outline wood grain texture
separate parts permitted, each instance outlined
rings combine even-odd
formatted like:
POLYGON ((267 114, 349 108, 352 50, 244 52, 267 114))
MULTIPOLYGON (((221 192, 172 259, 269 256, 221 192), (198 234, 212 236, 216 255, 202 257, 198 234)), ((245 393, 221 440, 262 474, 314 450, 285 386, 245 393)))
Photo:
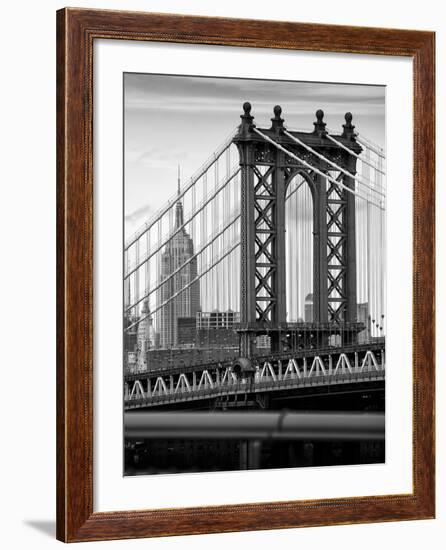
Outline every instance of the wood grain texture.
POLYGON ((190 534, 428 518, 434 517, 435 492, 434 455, 434 142, 434 33, 417 31, 353 27, 140 13, 73 9, 67 8, 57 12, 57 537, 66 542, 190 534), (141 40, 316 51, 409 56, 414 60, 414 170, 413 193, 414 214, 413 287, 413 387, 414 405, 413 428, 413 490, 412 494, 188 508, 167 510, 153 510, 93 513, 93 403, 92 390, 93 368, 93 206, 92 95, 93 41, 98 38, 141 40))

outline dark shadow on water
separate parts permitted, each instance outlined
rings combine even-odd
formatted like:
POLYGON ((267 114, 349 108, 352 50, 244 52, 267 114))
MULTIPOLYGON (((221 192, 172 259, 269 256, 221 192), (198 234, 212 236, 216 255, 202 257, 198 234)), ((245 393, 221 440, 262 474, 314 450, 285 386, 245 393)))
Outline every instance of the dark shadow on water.
POLYGON ((31 527, 52 538, 56 538, 56 524, 55 520, 24 520, 24 524, 31 527))

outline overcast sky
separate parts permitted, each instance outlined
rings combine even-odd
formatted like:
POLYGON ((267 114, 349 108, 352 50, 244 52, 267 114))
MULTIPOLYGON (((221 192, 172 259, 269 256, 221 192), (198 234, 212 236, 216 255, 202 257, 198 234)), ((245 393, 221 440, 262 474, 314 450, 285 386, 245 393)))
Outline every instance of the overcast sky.
POLYGON ((332 133, 341 133, 345 112, 351 111, 356 130, 384 148, 385 142, 385 88, 381 86, 255 80, 139 74, 126 73, 124 77, 124 101, 125 207, 126 235, 131 234, 175 192, 177 179, 177 164, 181 166, 182 181, 188 179, 225 139, 239 123, 243 103, 248 100, 252 105, 252 114, 258 127, 269 127, 274 105, 281 105, 285 125, 291 128, 304 128, 312 132, 316 109, 322 108, 325 113, 325 122, 332 133))

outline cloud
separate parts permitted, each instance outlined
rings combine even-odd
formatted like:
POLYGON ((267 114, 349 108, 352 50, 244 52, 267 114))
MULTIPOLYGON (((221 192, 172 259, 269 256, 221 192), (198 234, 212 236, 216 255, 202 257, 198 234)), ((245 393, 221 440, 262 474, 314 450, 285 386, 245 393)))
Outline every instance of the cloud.
POLYGON ((191 77, 163 75, 137 75, 127 74, 125 84, 125 108, 127 112, 173 113, 186 112, 190 113, 241 112, 242 103, 248 99, 253 105, 253 114, 262 112, 272 113, 273 103, 280 103, 284 108, 284 114, 307 114, 309 108, 323 108, 330 105, 331 109, 342 111, 351 110, 364 113, 375 113, 384 108, 385 87, 379 86, 306 82, 274 81, 262 80, 191 77))
MULTIPOLYGON (((155 113, 159 116, 162 113, 173 113, 204 114, 227 113, 242 114, 241 98, 219 98, 217 110, 215 97, 200 97, 172 99, 167 102, 162 98, 137 98, 127 101, 125 105, 126 112, 139 111, 155 113)), ((367 114, 377 114, 383 112, 383 103, 377 98, 362 99, 350 97, 334 98, 320 97, 316 96, 309 98, 301 98, 297 101, 293 98, 280 98, 275 96, 275 103, 281 104, 284 115, 306 115, 317 108, 327 108, 328 103, 331 112, 344 114, 348 110, 358 113, 367 114)), ((273 104, 271 100, 267 101, 254 100, 247 94, 251 100, 253 107, 252 114, 262 113, 273 116, 273 104)))
MULTIPOLYGON (((327 128, 334 134, 341 133, 345 112, 353 112, 353 123, 361 134, 384 147, 385 141, 385 86, 375 86, 313 82, 298 82, 140 74, 127 74, 124 83, 125 184, 127 221, 134 229, 144 221, 148 211, 137 207, 150 201, 154 214, 176 190, 177 164, 181 164, 181 180, 194 173, 239 123, 244 101, 250 101, 255 122, 259 128, 270 127, 274 104, 280 104, 285 124, 290 130, 297 129, 312 132, 316 109, 324 109, 327 128)), ((238 161, 238 152, 230 150, 230 164, 238 161)), ((298 207, 299 215, 292 211, 290 217, 309 217, 298 207)), ((227 160, 222 156, 221 168, 227 160)), ((215 178, 213 170, 209 177, 215 178)))
POLYGON ((190 156, 189 152, 185 149, 181 149, 177 147, 152 147, 144 150, 128 149, 125 150, 125 162, 133 164, 142 164, 151 166, 153 168, 162 168, 175 169, 175 173, 178 161, 185 162, 190 156))
POLYGON ((146 204, 134 210, 125 216, 125 219, 126 223, 134 223, 138 222, 141 218, 146 217, 152 212, 152 208, 150 205, 146 204))

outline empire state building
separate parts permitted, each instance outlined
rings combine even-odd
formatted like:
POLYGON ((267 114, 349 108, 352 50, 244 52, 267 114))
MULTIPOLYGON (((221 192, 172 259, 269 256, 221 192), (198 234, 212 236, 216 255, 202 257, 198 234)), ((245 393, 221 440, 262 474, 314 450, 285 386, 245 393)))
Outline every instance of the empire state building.
MULTIPOLYGON (((172 236, 161 255, 161 285, 157 293, 157 298, 159 310, 158 315, 158 323, 161 348, 167 348, 178 345, 178 317, 195 317, 200 308, 200 292, 199 281, 192 283, 197 276, 197 259, 194 255, 194 247, 192 239, 184 228, 184 219, 182 202, 179 198, 175 206, 175 222, 172 236)), ((180 195, 180 180, 178 176, 178 195, 180 195)))

